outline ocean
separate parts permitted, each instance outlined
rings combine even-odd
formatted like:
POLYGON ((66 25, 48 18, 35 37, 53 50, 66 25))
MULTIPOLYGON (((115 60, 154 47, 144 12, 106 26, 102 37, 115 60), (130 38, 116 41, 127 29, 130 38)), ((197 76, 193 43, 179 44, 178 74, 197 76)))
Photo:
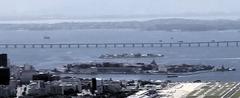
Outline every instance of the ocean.
MULTIPOLYGON (((160 65, 175 64, 202 64, 218 66, 224 65, 227 67, 234 67, 238 70, 234 72, 215 72, 198 74, 185 76, 181 76, 177 78, 168 78, 162 75, 132 75, 116 74, 112 75, 107 74, 101 75, 80 75, 80 77, 95 77, 107 79, 125 79, 158 80, 164 80, 168 79, 176 81, 191 81, 199 79, 209 81, 240 81, 239 75, 240 65, 240 47, 235 47, 232 46, 228 47, 165 47, 143 48, 139 47, 131 48, 60 48, 50 48, 43 49, 37 48, 33 49, 29 48, 6 48, 8 49, 2 48, 0 49, 0 53, 6 53, 9 55, 10 63, 17 65, 30 64, 34 66, 39 69, 43 69, 60 68, 65 64, 72 63, 79 63, 96 61, 97 62, 107 61, 118 62, 135 63, 139 62, 150 63, 154 58, 130 59, 101 59, 97 58, 102 54, 106 54, 137 53, 154 53, 163 54, 166 56, 162 58, 155 58, 156 62, 160 65)), ((209 41, 213 40, 217 41, 232 40, 240 40, 240 32, 236 30, 222 31, 213 31, 191 32, 183 32, 151 31, 147 31, 128 29, 93 29, 89 30, 85 29, 86 30, 62 30, 40 31, 30 31, 26 30, 16 31, 8 31, 0 30, 0 43, 94 43, 117 42, 159 42, 160 39, 164 42, 191 41, 209 41), (48 36, 52 39, 44 39, 43 36, 48 36)))

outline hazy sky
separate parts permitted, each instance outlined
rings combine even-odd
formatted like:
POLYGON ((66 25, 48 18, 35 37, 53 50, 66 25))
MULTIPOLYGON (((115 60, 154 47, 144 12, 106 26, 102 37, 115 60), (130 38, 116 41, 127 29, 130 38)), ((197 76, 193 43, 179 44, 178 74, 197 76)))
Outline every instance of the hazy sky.
POLYGON ((65 17, 63 16, 72 17, 70 16, 79 17, 98 17, 107 15, 112 16, 118 16, 151 15, 173 15, 185 14, 205 15, 210 13, 214 15, 237 15, 240 11, 240 0, 0 0, 0 17, 65 17))

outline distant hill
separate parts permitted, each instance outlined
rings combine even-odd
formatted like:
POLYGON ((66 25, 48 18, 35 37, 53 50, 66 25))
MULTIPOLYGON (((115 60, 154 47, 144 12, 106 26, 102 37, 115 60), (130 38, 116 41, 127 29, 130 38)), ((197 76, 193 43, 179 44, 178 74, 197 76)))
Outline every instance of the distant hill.
POLYGON ((31 24, 0 24, 0 29, 3 30, 67 30, 86 29, 130 29, 149 30, 154 30, 173 31, 200 31, 219 30, 240 30, 240 20, 207 20, 187 19, 174 18, 170 19, 158 19, 146 21, 140 21, 110 22, 67 22, 51 24, 42 23, 36 24, 37 23, 31 24))

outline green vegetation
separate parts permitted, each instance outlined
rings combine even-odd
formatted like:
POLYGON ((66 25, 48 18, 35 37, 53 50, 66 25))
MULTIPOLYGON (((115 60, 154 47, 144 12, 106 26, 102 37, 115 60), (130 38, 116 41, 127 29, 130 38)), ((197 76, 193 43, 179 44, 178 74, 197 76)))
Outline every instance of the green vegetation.
POLYGON ((197 96, 188 96, 185 98, 197 98, 197 96))
POLYGON ((208 88, 203 89, 201 92, 200 91, 197 95, 197 96, 201 96, 202 95, 207 91, 210 89, 208 88))
POLYGON ((195 90, 191 92, 186 98, 196 98, 198 96, 195 96, 195 92, 196 93, 200 90, 195 90))
POLYGON ((206 96, 203 98, 220 98, 220 96, 206 96))
POLYGON ((239 98, 240 96, 240 90, 236 92, 231 98, 239 98))

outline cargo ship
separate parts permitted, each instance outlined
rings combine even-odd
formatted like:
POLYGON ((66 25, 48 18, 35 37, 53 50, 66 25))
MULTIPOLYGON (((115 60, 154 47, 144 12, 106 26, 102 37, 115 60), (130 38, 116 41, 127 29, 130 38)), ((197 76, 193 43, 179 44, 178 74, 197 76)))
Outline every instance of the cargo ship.
POLYGON ((145 54, 139 53, 125 53, 121 54, 104 54, 100 56, 99 57, 99 58, 104 59, 110 59, 125 58, 153 58, 164 57, 164 55, 162 54, 157 54, 149 53, 145 54))

